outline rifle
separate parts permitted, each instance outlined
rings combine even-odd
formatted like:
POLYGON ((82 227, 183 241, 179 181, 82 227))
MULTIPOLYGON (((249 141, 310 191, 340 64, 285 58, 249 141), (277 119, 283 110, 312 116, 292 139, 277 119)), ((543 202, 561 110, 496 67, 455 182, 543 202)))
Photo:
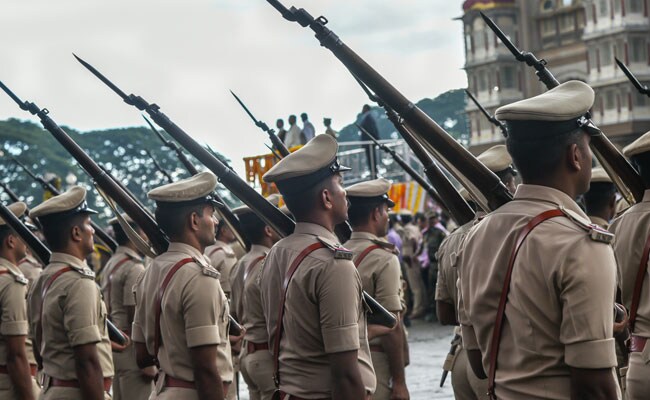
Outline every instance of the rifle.
MULTIPOLYGON (((431 183, 439 190, 440 204, 444 205, 454 219, 461 225, 468 223, 474 218, 475 213, 440 169, 423 145, 413 133, 412 130, 397 113, 378 96, 370 91, 370 90, 358 77, 354 76, 355 79, 369 98, 384 109, 387 116, 397 130, 423 165, 425 174, 431 183)), ((466 184, 468 191, 473 192, 473 186, 466 184)), ((481 198, 477 194, 476 198, 481 198)), ((441 156, 440 159, 445 160, 441 156)), ((461 179, 461 182, 466 182, 461 179)))
MULTIPOLYGON (((642 201, 646 186, 638 173, 598 127, 593 123, 588 112, 580 121, 580 128, 592 133, 590 146, 601 164, 616 185, 619 191, 630 205, 642 201)), ((481 12, 482 18, 495 34, 515 57, 518 61, 523 62, 534 68, 539 79, 548 89, 558 87, 559 83, 546 66, 548 61, 537 59, 533 53, 520 51, 490 18, 481 12)))
MULTIPOLYGON (((143 98, 132 94, 127 95, 92 66, 75 55, 76 59, 86 68, 109 87, 128 104, 148 113, 153 120, 215 174, 228 189, 254 211, 265 223, 273 228, 282 237, 288 236, 295 229, 295 222, 264 198, 226 166, 191 137, 160 111, 160 107, 155 104, 150 104, 143 98)), ((384 308, 374 299, 364 291, 364 299, 371 309, 370 321, 392 327, 396 326, 397 320, 395 316, 384 308)))
POLYGON ((254 122, 256 126, 263 130, 263 131, 267 133, 272 143, 274 148, 280 153, 282 157, 285 157, 291 153, 289 151, 284 144, 278 137, 273 129, 269 128, 267 124, 261 121, 256 119, 246 106, 235 93, 231 90, 230 92, 245 111, 254 122))
MULTIPOLYGON (((49 182, 45 181, 41 176, 37 175, 15 157, 11 159, 18 165, 35 181, 41 185, 43 189, 50 192, 55 196, 59 195, 60 191, 49 182)), ((95 232, 96 237, 114 252, 117 250, 118 245, 113 238, 94 222, 91 220, 91 225, 95 232)), ((38 225, 40 229, 40 222, 33 221, 38 225)))
POLYGON ((486 109, 481 105, 475 97, 469 90, 465 89, 466 93, 488 120, 490 122, 494 125, 500 129, 504 138, 508 136, 505 124, 497 119, 495 116, 488 113, 486 109))
POLYGON ((149 157, 152 161, 156 169, 167 179, 168 183, 172 183, 174 182, 170 174, 164 169, 147 149, 144 149, 144 151, 149 157))
POLYGON ((48 109, 40 109, 35 103, 23 101, 14 94, 5 84, 0 81, 0 87, 24 110, 39 117, 41 123, 77 161, 92 178, 95 184, 118 204, 146 233, 153 246, 159 254, 165 251, 168 245, 168 240, 153 219, 137 201, 120 187, 113 178, 92 159, 70 136, 49 117, 48 109))
MULTIPOLYGON (((19 202, 21 201, 15 192, 9 188, 7 184, 3 182, 0 181, 0 187, 2 187, 4 191, 11 200, 13 202, 19 202)), ((32 221, 36 227, 40 230, 42 230, 42 226, 38 220, 34 219, 32 221)), ((29 212, 29 207, 27 207, 25 212, 28 216, 29 212)))
MULTIPOLYGON (((239 220, 228 206, 221 196, 220 197, 216 190, 212 194, 218 203, 216 206, 217 212, 231 229, 236 239, 244 249, 249 249, 249 244, 244 234, 243 234, 239 220)), ((185 167, 190 175, 196 175, 198 171, 185 155, 175 142, 166 139, 143 114, 143 117, 151 129, 160 138, 164 145, 175 152, 179 160, 185 167)))
POLYGON ((630 71, 628 67, 624 64, 617 58, 615 58, 616 63, 637 90, 640 93, 650 97, 650 88, 647 86, 641 84, 634 74, 630 71))
POLYGON ((512 199, 511 195, 506 187, 494 173, 488 169, 425 113, 411 102, 382 76, 347 46, 330 30, 326 26, 328 20, 322 16, 315 19, 307 11, 293 7, 289 10, 277 0, 266 0, 288 20, 297 23, 304 27, 310 27, 315 33, 321 45, 329 49, 347 68, 355 76, 364 82, 373 92, 402 117, 413 133, 432 147, 451 164, 455 166, 457 171, 449 170, 454 173, 459 173, 467 177, 478 190, 486 197, 487 201, 492 209, 496 208, 512 199))
MULTIPOLYGON (((44 265, 48 265, 51 255, 51 251, 31 232, 27 226, 6 207, 4 203, 0 202, 0 217, 17 233, 31 250, 34 255, 39 258, 44 265)), ((109 337, 111 341, 123 346, 127 344, 129 340, 109 319, 106 320, 109 337)))

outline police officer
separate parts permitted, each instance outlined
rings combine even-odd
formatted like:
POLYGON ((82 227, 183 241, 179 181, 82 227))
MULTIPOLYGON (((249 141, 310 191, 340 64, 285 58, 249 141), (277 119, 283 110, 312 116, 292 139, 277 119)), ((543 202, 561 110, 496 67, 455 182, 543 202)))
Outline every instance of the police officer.
MULTIPOLYGON (((109 317, 116 327, 128 334, 130 333, 135 311, 135 300, 133 290, 138 278, 145 270, 142 256, 126 234, 116 217, 108 221, 112 228, 118 246, 114 253, 104 267, 100 282, 109 317)), ((148 399, 152 390, 153 368, 143 371, 138 368, 135 357, 135 348, 131 345, 113 352, 115 372, 112 395, 115 400, 133 400, 148 399)), ((123 221, 129 224, 131 229, 141 236, 145 235, 127 214, 122 214, 123 221)))
POLYGON ((411 293, 412 303, 409 318, 416 319, 424 317, 426 313, 427 301, 427 297, 426 288, 423 280, 418 256, 421 251, 422 239, 422 234, 419 228, 415 223, 412 212, 407 209, 401 209, 399 215, 402 222, 403 242, 403 251, 402 255, 407 284, 411 293))
POLYGON ((592 223, 596 224, 605 229, 608 229, 610 222, 616 214, 616 196, 617 190, 615 185, 607 173, 600 167, 592 168, 592 176, 589 190, 583 196, 586 212, 592 223))
POLYGON ((248 387, 250 400, 270 400, 275 391, 273 358, 269 350, 267 329, 261 302, 260 287, 260 278, 262 262, 273 245, 280 239, 279 235, 248 207, 243 206, 232 211, 238 216, 243 233, 251 244, 250 250, 239 261, 235 269, 236 275, 233 290, 232 307, 238 319, 245 328, 245 334, 240 359, 240 366, 243 377, 248 387), (242 291, 236 297, 235 287, 242 291))
POLYGON ((95 275, 85 261, 87 256, 93 252, 93 231, 90 216, 97 212, 87 207, 85 188, 74 186, 66 192, 47 200, 31 210, 30 217, 39 219, 43 228, 43 234, 52 252, 49 263, 30 289, 28 301, 31 329, 35 351, 40 357, 44 378, 42 399, 70 399, 97 400, 110 398, 108 392, 112 383, 113 369, 111 348, 106 325, 107 311, 99 289, 94 281, 95 275))
POLYGON ((498 399, 615 399, 620 396, 614 370, 616 363, 613 334, 613 306, 615 294, 616 262, 610 245, 611 235, 591 226, 589 220, 574 200, 589 188, 592 158, 589 146, 591 136, 600 132, 587 126, 584 116, 593 104, 594 92, 587 84, 572 80, 540 95, 499 108, 495 116, 505 122, 508 129, 507 148, 524 182, 518 186, 513 200, 488 215, 470 231, 458 262, 459 314, 463 339, 471 366, 479 376, 495 377, 496 386, 488 384, 498 399))
POLYGON ((347 219, 347 200, 340 173, 349 169, 340 165, 336 157, 338 146, 335 140, 328 135, 318 135, 302 148, 281 160, 263 176, 267 183, 275 183, 297 223, 293 234, 279 241, 270 251, 262 267, 261 284, 262 304, 272 351, 279 367, 276 375, 282 399, 319 399, 356 400, 363 399, 375 390, 375 379, 369 349, 360 277, 352 261, 352 253, 340 245, 334 231, 336 225, 347 219))
MULTIPOLYGON (((0 398, 10 400, 35 400, 40 392, 34 378, 37 366, 30 362, 27 352, 26 341, 28 334, 28 322, 26 302, 26 297, 28 281, 15 264, 26 255, 27 247, 20 237, 0 217, 0 307, 2 318, 0 322, 0 398)), ((16 217, 21 218, 24 214, 27 208, 25 204, 21 202, 11 204, 7 207, 16 217)))
POLYGON ((151 399, 224 399, 233 377, 228 334, 229 306, 219 282, 219 272, 210 265, 204 254, 205 248, 215 242, 215 220, 213 215, 216 202, 211 195, 217 184, 217 179, 212 173, 204 172, 187 179, 152 189, 147 196, 156 202, 155 218, 160 227, 171 240, 168 250, 154 259, 152 265, 146 269, 135 289, 136 305, 132 336, 136 349, 136 360, 141 369, 158 363, 160 370, 151 399))
MULTIPOLYGON (((650 398, 650 366, 648 362, 650 358, 650 346, 646 342, 650 335, 650 286, 647 266, 648 262, 647 251, 650 241, 650 191, 646 190, 643 200, 639 203, 631 207, 620 216, 614 220, 610 229, 615 235, 615 240, 613 245, 618 263, 619 284, 623 303, 630 311, 630 328, 632 335, 630 342, 629 368, 627 374, 626 394, 628 399, 633 400, 650 398)), ((624 155, 629 158, 645 182, 646 187, 650 187, 650 131, 635 141, 624 149, 624 155)))
MULTIPOLYGON (((395 246, 381 238, 386 236, 388 229, 388 210, 396 204, 387 195, 391 183, 383 178, 356 184, 345 189, 350 203, 348 218, 353 230, 350 239, 343 245, 353 252, 355 264, 360 275, 364 290, 372 296, 386 309, 399 316, 402 311, 401 270, 395 246)), ((405 379, 404 330, 398 327, 386 336, 371 340, 370 347, 373 365, 377 380, 377 388, 373 396, 373 400, 397 400, 408 399, 409 395, 405 379)))
POLYGON ((231 292, 231 274, 234 267, 237 262, 236 254, 230 245, 235 239, 234 235, 230 228, 225 222, 225 220, 219 220, 216 230, 215 237, 215 243, 205 248, 205 254, 210 261, 210 263, 220 274, 220 282, 223 290, 227 297, 230 298, 231 292))
MULTIPOLYGON (((448 356, 443 367, 446 371, 451 371, 452 385, 456 399, 463 400, 487 399, 487 380, 478 378, 471 369, 468 363, 466 351, 463 347, 457 316, 457 261, 465 238, 470 230, 485 213, 477 210, 475 219, 459 227, 444 239, 436 254, 438 262, 438 272, 435 297, 436 305, 436 314, 442 325, 456 325, 454 337, 451 344, 453 351, 448 356)), ((498 145, 490 148, 477 157, 484 165, 498 176, 510 191, 514 193, 516 171, 512 164, 512 159, 504 145, 498 145)), ((475 204, 465 189, 461 189, 461 194, 468 203, 476 209, 475 204)))

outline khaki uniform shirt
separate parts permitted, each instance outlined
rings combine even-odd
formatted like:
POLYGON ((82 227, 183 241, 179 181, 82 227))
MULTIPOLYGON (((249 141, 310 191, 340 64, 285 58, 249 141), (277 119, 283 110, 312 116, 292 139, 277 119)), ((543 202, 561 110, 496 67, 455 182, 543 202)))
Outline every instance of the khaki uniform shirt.
POLYGON ((262 261, 257 258, 267 255, 270 250, 268 247, 257 245, 252 245, 250 252, 245 255, 241 260, 239 264, 242 274, 243 287, 242 302, 242 323, 246 329, 245 340, 249 342, 258 343, 268 343, 268 334, 266 328, 260 290, 260 282, 258 278, 261 272, 262 261))
POLYGON ((132 338, 135 342, 144 343, 149 353, 157 357, 161 368, 166 374, 179 379, 194 381, 193 368, 189 349, 198 346, 217 345, 217 367, 221 378, 225 383, 233 380, 233 371, 228 334, 229 312, 228 303, 219 282, 219 274, 209 263, 206 257, 197 249, 184 243, 172 242, 167 251, 154 259, 153 263, 141 276, 135 288, 136 310, 133 325, 132 338), (188 257, 195 260, 179 268, 169 283, 162 298, 160 320, 161 342, 158 354, 154 354, 154 338, 156 333, 155 318, 157 303, 157 293, 164 279, 175 264, 188 257))
POLYGON ((365 257, 360 264, 356 266, 360 276, 363 288, 367 292, 385 308, 390 311, 396 313, 402 311, 401 296, 401 269, 395 248, 393 245, 368 232, 352 232, 350 239, 343 246, 352 251, 354 255, 353 261, 356 261, 357 257, 367 248, 376 244, 382 247, 369 252, 365 257))
POLYGON ((215 244, 205 248, 204 254, 208 257, 210 263, 220 274, 220 278, 219 278, 222 289, 227 296, 230 296, 231 292, 231 274, 237 262, 237 259, 234 251, 227 243, 217 240, 215 244))
POLYGON ((358 367, 367 392, 374 392, 376 381, 372 365, 367 337, 367 326, 360 278, 352 261, 345 258, 345 251, 338 250, 337 237, 324 227, 316 224, 298 222, 292 234, 274 245, 264 262, 260 276, 262 303, 270 345, 273 346, 283 282, 291 263, 305 248, 320 241, 328 245, 324 248, 316 250, 304 259, 290 281, 287 292, 282 336, 280 346, 280 389, 292 395, 307 398, 331 398, 331 375, 328 354, 358 350, 358 367))
POLYGON ((608 229, 609 227, 609 222, 602 218, 597 216, 590 216, 592 215, 588 216, 588 217, 592 223, 597 225, 604 229, 608 229))
POLYGON ((457 264, 459 256, 463 247, 464 241, 471 228, 477 223, 476 218, 458 228, 445 237, 438 250, 436 256, 438 263, 438 271, 435 295, 435 300, 447 303, 453 305, 455 310, 457 310, 458 300, 457 280, 458 276, 457 268, 457 264))
POLYGON ((500 344, 496 377, 496 396, 501 399, 570 399, 570 367, 596 369, 616 366, 613 332, 613 307, 615 292, 616 262, 610 245, 592 239, 588 228, 589 220, 574 201, 563 192, 548 187, 522 184, 518 186, 513 200, 488 215, 469 233, 458 263, 459 283, 459 315, 465 348, 480 349, 483 355, 483 365, 487 373, 489 366, 489 347, 506 269, 518 235, 526 224, 534 217, 545 211, 562 207, 574 216, 574 220, 561 216, 546 221, 536 227, 523 242, 514 265, 500 344))
MULTIPOLYGON (((631 305, 634 288, 645 243, 650 233, 650 190, 646 190, 642 202, 632 206, 623 214, 614 220, 609 230, 616 235, 613 246, 618 264, 618 284, 621 290, 623 304, 629 309, 631 305)), ((650 270, 646 270, 644 278, 634 331, 635 335, 650 337, 650 280, 648 276, 650 270)))
POLYGON ((5 258, 0 257, 0 362, 0 366, 7 366, 7 352, 5 338, 7 336, 28 336, 28 325, 27 308, 25 299, 26 297, 28 280, 23 275, 18 268, 5 258))
POLYGON ((30 281, 30 285, 39 276, 42 271, 42 266, 40 262, 36 258, 30 254, 29 254, 19 262, 18 267, 24 276, 30 281))
POLYGON ((127 247, 119 245, 112 257, 108 260, 101 278, 100 283, 111 321, 120 329, 128 332, 131 328, 131 323, 128 319, 127 307, 131 307, 135 306, 135 299, 133 290, 138 278, 144 271, 144 266, 142 262, 142 257, 135 251, 127 247))
POLYGON ((67 380, 77 379, 73 347, 88 344, 95 344, 102 372, 104 377, 113 377, 112 353, 106 325, 107 312, 99 289, 94 281, 95 275, 85 262, 69 254, 55 252, 51 254, 50 262, 30 288, 28 299, 31 334, 34 345, 38 345, 39 352, 43 360, 43 372, 50 377, 67 380), (44 285, 56 272, 68 266, 73 269, 62 274, 51 284, 44 300, 42 294, 44 285), (43 332, 39 338, 37 327, 40 323, 43 332))

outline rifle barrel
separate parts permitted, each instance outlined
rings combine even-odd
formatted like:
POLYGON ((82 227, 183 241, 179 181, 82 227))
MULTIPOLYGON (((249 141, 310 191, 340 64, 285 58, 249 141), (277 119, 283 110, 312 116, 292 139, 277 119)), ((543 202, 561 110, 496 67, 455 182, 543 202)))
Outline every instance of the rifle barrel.
POLYGON ((626 65, 617 58, 615 58, 616 63, 640 94, 644 94, 650 97, 650 87, 642 85, 640 81, 636 77, 629 69, 626 65))

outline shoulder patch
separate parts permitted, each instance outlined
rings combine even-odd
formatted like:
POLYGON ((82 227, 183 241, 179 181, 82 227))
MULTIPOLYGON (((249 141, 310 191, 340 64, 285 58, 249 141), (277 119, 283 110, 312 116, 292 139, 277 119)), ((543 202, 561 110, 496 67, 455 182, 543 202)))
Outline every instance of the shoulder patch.
POLYGON ((377 240, 372 240, 373 243, 379 246, 383 249, 387 251, 396 255, 399 255, 399 251, 394 244, 381 240, 375 239, 377 240))
POLYGON ((604 229, 592 223, 573 211, 567 209, 563 207, 559 207, 566 217, 575 223, 581 228, 586 231, 591 240, 595 241, 609 244, 613 241, 615 236, 611 233, 604 229))
POLYGON ((338 259, 353 260, 353 252, 343 247, 339 244, 334 242, 329 239, 318 236, 318 240, 322 243, 328 248, 334 252, 334 258, 338 259))
POLYGON ((215 278, 215 279, 219 279, 220 275, 220 273, 210 265, 206 265, 208 266, 202 266, 202 271, 203 275, 209 276, 215 278))
POLYGON ((94 271, 93 271, 88 268, 84 268, 80 269, 76 268, 72 268, 72 270, 76 271, 78 273, 83 277, 89 279, 95 279, 95 275, 94 271))

